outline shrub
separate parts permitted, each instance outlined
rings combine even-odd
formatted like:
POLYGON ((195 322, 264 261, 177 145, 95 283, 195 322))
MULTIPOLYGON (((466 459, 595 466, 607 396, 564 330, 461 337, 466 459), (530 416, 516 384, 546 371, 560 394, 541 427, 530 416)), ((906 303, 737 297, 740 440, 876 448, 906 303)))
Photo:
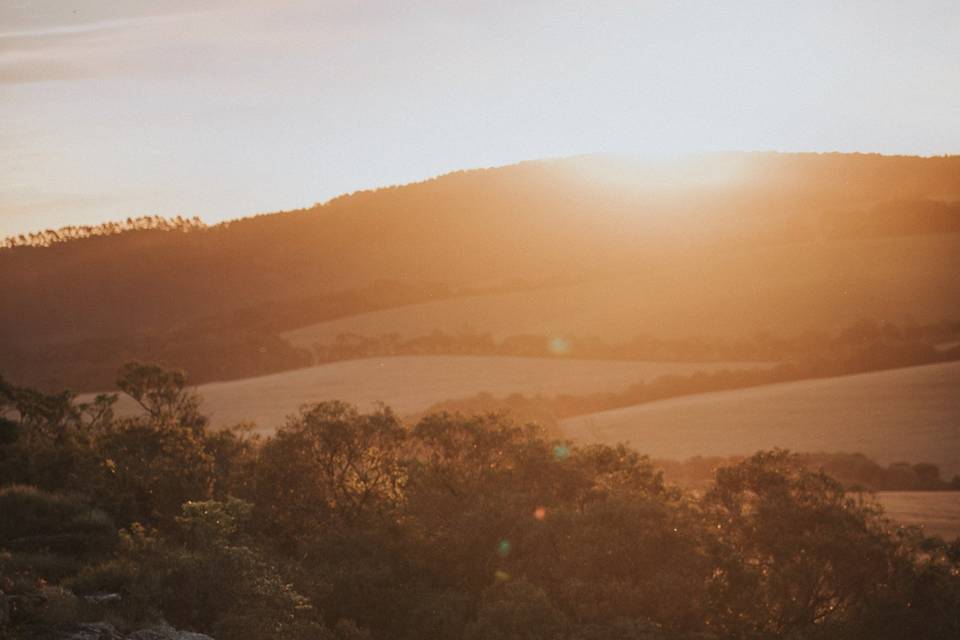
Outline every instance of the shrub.
POLYGON ((114 548, 117 539, 115 527, 110 519, 104 512, 94 508, 80 498, 63 494, 57 494, 26 486, 12 486, 0 489, 0 512, 4 517, 0 519, 0 546, 24 552, 50 551, 77 556, 104 553, 114 548))

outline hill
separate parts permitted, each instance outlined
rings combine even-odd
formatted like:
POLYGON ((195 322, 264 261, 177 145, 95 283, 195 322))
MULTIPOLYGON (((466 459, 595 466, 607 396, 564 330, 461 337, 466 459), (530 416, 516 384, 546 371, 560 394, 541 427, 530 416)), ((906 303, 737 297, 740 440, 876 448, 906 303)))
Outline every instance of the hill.
POLYGON ((918 525, 923 527, 927 535, 937 535, 949 540, 960 537, 960 492, 880 492, 878 498, 889 518, 907 525, 918 525))
POLYGON ((109 381, 118 364, 104 353, 186 367, 202 380, 223 380, 305 366, 304 357, 277 335, 324 321, 380 310, 460 298, 480 300, 481 313, 438 311, 458 324, 466 317, 505 316, 501 323, 532 324, 549 330, 638 332, 649 327, 683 333, 746 331, 774 327, 777 333, 873 314, 879 320, 935 321, 960 318, 960 285, 954 277, 960 221, 960 157, 921 158, 850 154, 755 154, 704 155, 673 163, 647 164, 611 157, 576 158, 454 173, 425 182, 352 194, 309 209, 254 217, 212 227, 170 231, 155 227, 67 240, 45 247, 19 246, 0 250, 0 286, 8 303, 0 319, 0 343, 6 375, 26 385, 95 389, 109 381))
MULTIPOLYGON (((295 413, 302 404, 331 400, 341 400, 356 404, 365 410, 373 408, 375 403, 384 402, 402 415, 423 410, 442 400, 485 392, 500 394, 514 393, 551 394, 624 388, 633 383, 667 374, 678 374, 746 365, 725 362, 679 363, 470 356, 414 356, 364 359, 311 367, 272 375, 227 382, 199 385, 196 390, 203 397, 203 411, 210 415, 216 425, 229 426, 246 421, 254 422, 261 431, 269 432, 283 425, 287 416, 295 413)), ((138 409, 131 399, 124 396, 117 407, 120 412, 136 413, 138 409)))
POLYGON ((565 432, 574 439, 609 443, 627 442, 656 458, 682 459, 697 455, 716 456, 747 454, 761 448, 777 446, 800 451, 858 451, 881 463, 924 460, 939 466, 947 478, 960 472, 960 363, 948 363, 833 378, 795 382, 734 391, 700 394, 574 417, 560 422, 565 432))
POLYGON ((654 272, 535 290, 463 297, 365 313, 303 327, 281 335, 301 349, 332 342, 341 334, 377 336, 393 333, 412 337, 436 330, 451 333, 462 331, 489 333, 498 338, 516 334, 571 336, 611 336, 624 340, 642 333, 666 338, 710 337, 745 338, 760 332, 793 336, 808 330, 835 331, 866 317, 902 322, 931 322, 960 317, 960 235, 928 235, 907 237, 819 241, 759 248, 703 257, 699 261, 664 268, 654 272))

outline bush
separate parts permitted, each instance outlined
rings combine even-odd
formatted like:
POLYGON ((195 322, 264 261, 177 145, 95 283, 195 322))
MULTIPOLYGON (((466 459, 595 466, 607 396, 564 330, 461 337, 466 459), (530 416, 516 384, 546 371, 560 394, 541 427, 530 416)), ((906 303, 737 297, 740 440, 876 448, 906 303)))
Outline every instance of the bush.
POLYGON ((40 581, 55 583, 74 575, 79 571, 82 565, 81 561, 77 558, 58 555, 47 552, 22 552, 0 551, 0 576, 4 576, 11 580, 15 579, 29 585, 33 585, 40 581))
MULTIPOLYGON (((163 621, 225 640, 374 640, 390 638, 577 640, 716 638, 957 638, 960 631, 960 544, 927 539, 913 529, 892 530, 870 498, 851 493, 825 473, 809 471, 814 460, 782 451, 762 452, 716 471, 714 488, 705 494, 671 488, 647 458, 624 446, 574 446, 497 416, 473 418, 434 413, 408 429, 386 408, 366 415, 341 402, 309 406, 265 442, 209 434, 182 379, 148 367, 131 369, 147 414, 131 419, 72 422, 83 459, 99 460, 92 492, 126 523, 142 514, 149 528, 133 522, 118 537, 109 518, 84 498, 19 484, 0 489, 0 589, 23 597, 17 607, 33 621, 49 625, 81 616, 105 616, 122 629, 163 621), (96 611, 63 590, 68 587, 82 596, 106 592, 121 594, 120 603, 96 611), (246 500, 228 496, 234 487, 246 500)), ((938 476, 935 467, 910 467, 911 474, 932 483, 938 476)), ((54 397, 54 413, 78 414, 54 397)), ((843 465, 872 473, 858 458, 843 465)))
POLYGON ((19 551, 29 552, 48 551, 75 556, 104 553, 114 548, 117 540, 115 527, 110 519, 103 511, 93 508, 82 499, 72 496, 50 493, 33 487, 23 486, 13 486, 0 489, 0 512, 4 517, 0 519, 0 546, 19 551))
POLYGON ((468 626, 464 636, 465 640, 553 640, 564 636, 568 625, 562 612, 556 608, 542 589, 524 580, 508 581, 490 587, 482 596, 476 619, 468 626))
POLYGON ((138 525, 123 533, 122 551, 118 557, 85 570, 71 583, 77 593, 116 592, 122 595, 122 615, 128 624, 154 623, 164 619, 177 627, 198 630, 219 638, 258 640, 262 638, 311 638, 325 631, 308 603, 260 552, 247 545, 242 531, 251 506, 237 499, 226 502, 187 503, 177 521, 178 529, 175 536, 163 537, 138 525))

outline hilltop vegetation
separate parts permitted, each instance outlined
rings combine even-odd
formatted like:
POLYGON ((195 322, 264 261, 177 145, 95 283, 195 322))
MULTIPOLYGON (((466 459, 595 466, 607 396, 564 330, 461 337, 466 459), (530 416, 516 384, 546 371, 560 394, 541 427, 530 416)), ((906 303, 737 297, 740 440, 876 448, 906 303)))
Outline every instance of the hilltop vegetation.
POLYGON ((78 405, 69 394, 51 395, 0 383, 0 510, 0 566, 7 617, 0 617, 0 636, 30 638, 86 620, 108 619, 124 631, 163 621, 223 639, 512 638, 555 640, 762 638, 954 638, 960 630, 960 547, 923 535, 917 529, 892 527, 869 496, 847 494, 838 482, 785 451, 762 452, 717 470, 711 490, 698 495, 670 486, 647 458, 623 446, 574 446, 505 420, 434 414, 406 427, 386 408, 366 414, 338 401, 306 406, 272 437, 256 440, 237 430, 211 430, 182 374, 133 363, 123 369, 117 385, 143 407, 139 415, 117 419, 107 396, 78 405))
MULTIPOLYGON (((516 326, 541 308, 550 318, 578 317, 577 336, 615 336, 621 343, 640 333, 685 340, 703 333, 693 318, 712 317, 711 334, 747 336, 764 327, 786 335, 833 327, 834 317, 847 324, 860 317, 927 323, 960 318, 960 293, 956 277, 960 157, 922 158, 832 154, 729 154, 694 159, 682 165, 650 166, 601 157, 544 162, 452 174, 421 183, 352 194, 306 210, 266 215, 184 233, 165 233, 150 229, 73 239, 44 246, 0 249, 0 286, 13 305, 0 319, 0 347, 7 356, 5 369, 31 385, 82 388, 92 380, 106 380, 121 362, 103 357, 105 342, 126 358, 162 359, 195 370, 202 379, 227 379, 303 366, 305 355, 279 335, 323 321, 431 301, 479 299, 516 326), (543 298, 550 291, 576 305, 575 314, 543 298)), ((464 327, 424 326, 422 314, 414 336, 464 327)), ((497 336, 555 331, 505 327, 497 336)))
POLYGON ((180 216, 169 218, 158 216, 142 216, 118 222, 108 222, 95 225, 70 225, 55 229, 48 229, 5 238, 0 244, 0 248, 12 249, 18 247, 49 247, 55 244, 78 241, 97 237, 115 235, 141 231, 170 231, 189 232, 205 229, 206 225, 197 217, 186 219, 180 216))

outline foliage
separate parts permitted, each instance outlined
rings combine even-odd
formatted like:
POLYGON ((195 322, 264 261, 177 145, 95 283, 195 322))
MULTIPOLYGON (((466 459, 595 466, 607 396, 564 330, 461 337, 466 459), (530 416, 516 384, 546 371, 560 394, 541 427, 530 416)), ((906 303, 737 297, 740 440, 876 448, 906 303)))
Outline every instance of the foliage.
POLYGON ((171 371, 154 364, 131 362, 121 368, 117 383, 119 389, 138 402, 145 411, 149 420, 154 424, 200 431, 206 424, 206 420, 199 412, 200 400, 196 395, 186 390, 187 381, 186 374, 181 371, 171 371))
POLYGON ((272 563, 248 544, 244 531, 252 507, 248 503, 235 499, 224 502, 185 503, 174 533, 164 538, 137 525, 123 533, 123 548, 117 558, 83 571, 72 584, 78 592, 112 591, 120 593, 125 603, 125 618, 132 622, 154 622, 161 617, 176 626, 210 632, 220 637, 241 639, 276 638, 291 639, 316 637, 323 629, 307 601, 286 582, 272 563))
POLYGON ((79 498, 62 494, 54 494, 28 486, 12 485, 0 489, 0 542, 0 547, 16 551, 38 552, 49 551, 81 558, 87 555, 105 552, 115 546, 116 532, 114 524, 104 512, 89 505, 79 498))
POLYGON ((710 597, 721 606, 715 606, 714 626, 731 635, 808 633, 848 620, 889 580, 889 566, 893 543, 875 521, 881 512, 873 503, 846 494, 840 484, 824 474, 810 472, 785 450, 757 454, 736 466, 718 470, 716 485, 705 497, 710 553, 715 567, 710 580, 710 597))
POLYGON ((545 592, 535 585, 521 579, 493 585, 482 594, 480 601, 476 620, 468 626, 464 635, 464 640, 549 640, 565 635, 567 623, 561 611, 554 606, 545 592))
POLYGON ((501 417, 436 413, 404 426, 387 407, 366 414, 338 401, 305 406, 277 434, 259 441, 234 430, 211 432, 183 375, 147 365, 129 365, 122 373, 120 387, 140 399, 143 414, 122 420, 111 415, 109 398, 81 407, 71 399, 3 385, 3 400, 17 437, 0 445, 4 471, 0 500, 0 599, 11 597, 16 613, 0 632, 31 633, 54 625, 105 618, 123 630, 164 621, 226 640, 269 638, 351 640, 389 638, 557 638, 563 640, 759 638, 956 638, 960 607, 960 544, 924 537, 919 530, 893 527, 869 496, 849 492, 826 473, 812 469, 809 459, 783 451, 762 452, 719 468, 709 492, 689 492, 669 484, 649 459, 624 446, 575 446, 501 417), (69 472, 42 461, 63 451, 69 472))
MULTIPOLYGON (((960 490, 960 477, 956 476, 949 481, 943 480, 939 467, 929 463, 910 464, 905 462, 893 463, 884 467, 861 453, 821 453, 796 454, 795 460, 810 470, 821 470, 850 490, 887 491, 927 491, 960 490)), ((663 469, 665 477, 673 483, 689 488, 706 489, 713 484, 714 476, 718 468, 736 465, 744 460, 745 456, 713 457, 696 456, 683 461, 660 459, 654 461, 657 466, 663 469)))
MULTIPOLYGON (((687 375, 669 374, 634 384, 621 391, 527 397, 517 392, 502 398, 484 392, 468 398, 447 400, 434 404, 424 414, 446 411, 468 413, 501 412, 537 422, 555 431, 560 420, 569 417, 631 406, 681 396, 817 378, 838 376, 903 367, 955 361, 960 357, 960 347, 937 349, 937 343, 956 336, 958 325, 949 322, 917 328, 862 320, 831 336, 824 334, 807 334, 790 339, 759 335, 751 342, 725 343, 689 341, 657 341, 650 338, 639 339, 632 345, 618 345, 611 348, 599 341, 589 341, 583 347, 574 339, 569 339, 570 349, 565 355, 628 358, 713 360, 718 359, 767 360, 778 364, 736 369, 699 370, 687 375)), ((545 350, 526 355, 557 356, 546 348, 547 338, 541 338, 545 350)), ((936 488, 936 483, 917 479, 915 488, 936 488)))
POLYGON ((401 497, 403 476, 400 458, 406 433, 393 413, 386 409, 367 415, 360 415, 356 409, 340 402, 331 402, 306 407, 263 446, 257 467, 256 488, 257 503, 263 510, 261 518, 274 531, 307 534, 319 527, 351 524, 364 521, 394 507, 401 497))
POLYGON ((58 490, 73 488, 89 476, 95 461, 90 456, 92 442, 113 420, 112 407, 116 397, 102 394, 89 403, 76 403, 74 394, 67 391, 49 394, 33 389, 13 386, 0 376, 0 430, 3 434, 0 444, 0 484, 20 483, 37 485, 47 489, 58 490))
POLYGON ((59 243, 72 242, 83 239, 141 231, 170 231, 189 232, 203 229, 207 226, 197 217, 186 219, 180 216, 169 218, 158 216, 142 216, 134 218, 128 218, 122 221, 108 222, 96 225, 66 226, 56 229, 49 229, 12 236, 0 240, 0 248, 29 247, 48 247, 59 243))

